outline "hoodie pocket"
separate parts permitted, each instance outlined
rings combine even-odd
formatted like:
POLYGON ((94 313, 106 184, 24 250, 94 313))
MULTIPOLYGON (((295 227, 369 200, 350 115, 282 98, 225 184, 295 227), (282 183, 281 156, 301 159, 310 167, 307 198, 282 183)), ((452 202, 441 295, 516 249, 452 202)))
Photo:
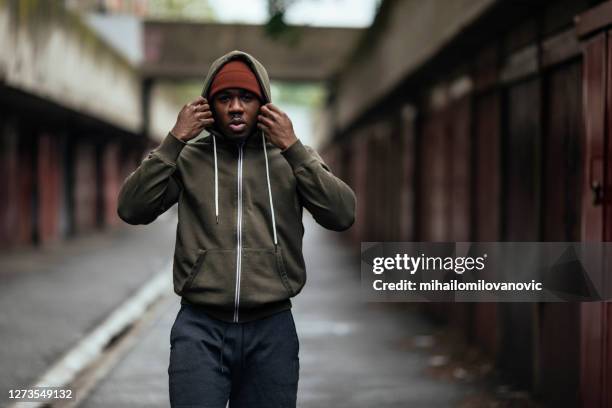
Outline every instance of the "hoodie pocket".
POLYGON ((197 258, 185 283, 182 290, 182 296, 195 303, 219 306, 232 306, 235 283, 235 263, 236 251, 233 249, 199 249, 197 258))
POLYGON ((294 292, 290 284, 286 271, 281 249, 277 248, 243 248, 242 257, 241 288, 240 302, 241 306, 248 308, 267 303, 283 300, 293 296, 294 292))

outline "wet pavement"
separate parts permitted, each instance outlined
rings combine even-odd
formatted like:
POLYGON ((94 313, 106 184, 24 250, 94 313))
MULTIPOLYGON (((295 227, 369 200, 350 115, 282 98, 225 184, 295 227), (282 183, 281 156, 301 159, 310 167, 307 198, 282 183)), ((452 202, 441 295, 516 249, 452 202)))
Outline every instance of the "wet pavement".
POLYGON ((2 369, 0 373, 0 407, 8 403, 8 390, 30 386, 57 360, 97 326, 120 304, 137 291, 166 265, 174 247, 172 239, 175 229, 172 216, 167 214, 148 226, 119 228, 113 231, 94 233, 43 249, 30 249, 2 253, 0 258, 0 358, 2 369))
MULTIPOLYGON (((321 229, 309 217, 305 217, 306 230, 304 248, 308 271, 308 281, 302 292, 293 302, 293 311, 300 341, 300 375, 298 407, 450 407, 471 392, 471 387, 435 380, 424 373, 431 356, 425 353, 399 347, 402 342, 431 333, 432 327, 417 314, 405 311, 409 309, 362 302, 359 295, 358 257, 342 247, 334 234, 321 229)), ((80 406, 86 408, 117 406, 126 407, 169 407, 167 370, 169 355, 169 332, 180 306, 178 297, 171 295, 160 304, 158 316, 150 322, 137 343, 80 406)))
MULTIPOLYGON (((417 312, 414 305, 367 303, 360 299, 358 256, 340 243, 338 235, 321 228, 305 214, 304 252, 308 270, 308 280, 304 289, 293 301, 293 311, 300 341, 300 377, 298 403, 299 407, 454 407, 474 392, 474 385, 437 379, 427 373, 433 358, 427 351, 405 345, 431 342, 434 327, 417 312)), ((175 233, 175 215, 169 214, 149 226, 121 228, 111 232, 96 234, 43 251, 24 251, 1 257, 0 320, 3 368, 0 383, 3 390, 29 385, 55 361, 152 277, 165 269, 171 279, 168 262, 171 258, 175 233)), ((154 306, 135 333, 126 335, 131 341, 110 366, 82 396, 80 407, 169 407, 168 388, 169 332, 180 306, 179 298, 169 290, 154 306)), ((3 392, 3 405, 7 394, 3 392)))

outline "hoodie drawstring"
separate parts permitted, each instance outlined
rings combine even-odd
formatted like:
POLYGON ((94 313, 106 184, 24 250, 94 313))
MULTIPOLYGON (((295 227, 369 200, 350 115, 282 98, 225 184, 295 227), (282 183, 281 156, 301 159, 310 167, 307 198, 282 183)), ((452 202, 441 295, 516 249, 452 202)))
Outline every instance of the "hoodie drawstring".
POLYGON ((214 154, 214 175, 215 197, 215 209, 216 223, 218 224, 219 220, 218 197, 218 171, 217 158, 216 139, 213 133, 212 138, 213 138, 214 154))
MULTIPOLYGON (((262 141, 265 160, 266 176, 269 200, 269 204, 271 212, 274 245, 277 246, 278 244, 274 207, 271 189, 271 185, 269 173, 269 168, 266 145, 266 140, 265 135, 262 131, 262 141)), ((214 134, 212 134, 213 141, 214 155, 214 178, 215 200, 215 214, 217 225, 219 221, 218 190, 218 169, 217 154, 216 139, 214 134)))
POLYGON ((266 140, 264 132, 262 130, 262 138, 263 148, 265 159, 266 174, 267 182, 269 197, 269 201, 271 212, 272 223, 273 229, 274 245, 277 246, 277 236, 275 219, 275 215, 272 196, 270 178, 269 173, 269 169, 267 153, 266 144, 266 140))

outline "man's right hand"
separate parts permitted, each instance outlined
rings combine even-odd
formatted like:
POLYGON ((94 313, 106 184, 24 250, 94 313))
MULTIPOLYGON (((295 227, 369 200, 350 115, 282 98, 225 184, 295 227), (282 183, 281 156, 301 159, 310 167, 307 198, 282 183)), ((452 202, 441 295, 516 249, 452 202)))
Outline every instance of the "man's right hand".
POLYGON ((210 126, 215 122, 207 100, 201 96, 184 106, 179 113, 177 119, 176 123, 171 132, 176 138, 185 142, 199 135, 204 128, 210 126))

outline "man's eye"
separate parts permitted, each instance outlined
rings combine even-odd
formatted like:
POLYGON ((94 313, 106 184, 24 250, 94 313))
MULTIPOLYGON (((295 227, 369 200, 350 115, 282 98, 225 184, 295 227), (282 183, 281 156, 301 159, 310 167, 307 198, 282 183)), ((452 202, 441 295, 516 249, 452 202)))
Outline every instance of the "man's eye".
POLYGON ((250 101, 252 100, 252 96, 250 95, 242 95, 242 99, 245 101, 250 101))

